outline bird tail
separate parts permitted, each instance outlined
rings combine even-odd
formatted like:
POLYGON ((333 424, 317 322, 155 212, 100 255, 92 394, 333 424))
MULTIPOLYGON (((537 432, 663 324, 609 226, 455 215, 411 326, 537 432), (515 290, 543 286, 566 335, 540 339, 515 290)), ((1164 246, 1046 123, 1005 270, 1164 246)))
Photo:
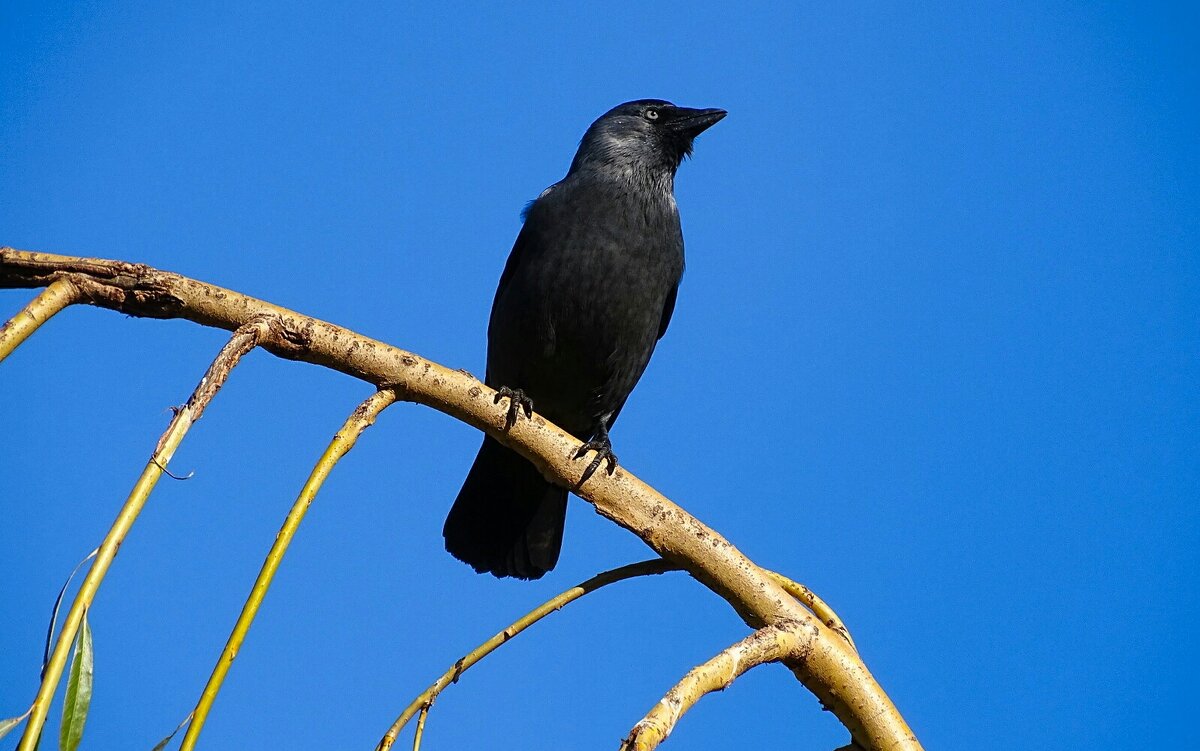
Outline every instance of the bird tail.
POLYGON ((567 490, 549 483, 529 461, 490 438, 485 438, 472 467, 448 515, 443 531, 447 551, 480 573, 488 572, 497 577, 514 577, 522 579, 538 579, 555 566, 561 549, 567 502, 567 490))

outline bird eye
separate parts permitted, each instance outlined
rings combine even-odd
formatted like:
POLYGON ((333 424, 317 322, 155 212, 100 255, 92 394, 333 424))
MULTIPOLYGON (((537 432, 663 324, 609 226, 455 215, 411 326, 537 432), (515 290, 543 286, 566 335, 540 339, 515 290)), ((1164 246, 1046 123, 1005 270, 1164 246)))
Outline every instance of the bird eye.
POLYGON ((659 111, 654 108, 648 108, 644 113, 644 117, 648 120, 653 121, 659 119, 659 111))

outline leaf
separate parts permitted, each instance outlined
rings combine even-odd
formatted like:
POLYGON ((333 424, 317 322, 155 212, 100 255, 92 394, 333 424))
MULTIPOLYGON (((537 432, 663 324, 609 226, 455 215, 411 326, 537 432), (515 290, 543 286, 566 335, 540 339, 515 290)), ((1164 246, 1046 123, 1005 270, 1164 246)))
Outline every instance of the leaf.
POLYGON ((155 745, 151 751, 162 751, 169 744, 176 734, 177 730, 166 737, 159 741, 159 743, 155 745))
POLYGON ((66 591, 71 581, 82 566, 98 554, 100 548, 96 548, 77 564, 63 585, 56 599, 49 624, 44 650, 44 654, 41 677, 44 678, 46 667, 50 659, 50 652, 58 614, 66 591))
POLYGON ((21 716, 0 720, 0 738, 2 738, 10 732, 15 727, 28 717, 32 710, 32 708, 21 716))
POLYGON ((60 731, 60 751, 76 751, 81 741, 92 695, 93 681, 93 652, 92 635, 85 611, 81 622, 72 659, 63 707, 63 716, 60 731))

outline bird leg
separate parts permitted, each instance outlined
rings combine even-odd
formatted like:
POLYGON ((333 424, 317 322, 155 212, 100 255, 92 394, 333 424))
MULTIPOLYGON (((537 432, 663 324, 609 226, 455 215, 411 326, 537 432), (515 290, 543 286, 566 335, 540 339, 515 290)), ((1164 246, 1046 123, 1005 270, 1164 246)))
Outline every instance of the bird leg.
POLYGON ((595 451, 595 456, 583 472, 575 487, 580 488, 595 472, 602 462, 607 462, 607 474, 611 476, 616 470, 618 463, 617 457, 613 451, 606 424, 607 419, 602 419, 593 438, 583 443, 571 458, 578 459, 583 457, 590 451, 595 451))
POLYGON ((494 404, 498 404, 504 398, 509 399, 509 405, 505 419, 505 431, 509 430, 516 424, 520 411, 524 412, 527 419, 531 418, 533 410, 533 401, 520 389, 512 389, 506 386, 500 386, 494 398, 494 404))

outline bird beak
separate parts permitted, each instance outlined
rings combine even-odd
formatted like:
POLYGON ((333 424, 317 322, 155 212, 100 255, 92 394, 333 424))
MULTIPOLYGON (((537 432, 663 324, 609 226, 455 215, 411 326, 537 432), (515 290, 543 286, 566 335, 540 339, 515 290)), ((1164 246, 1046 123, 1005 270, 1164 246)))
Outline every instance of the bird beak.
POLYGON ((672 130, 683 134, 690 138, 695 137, 725 117, 727 113, 725 110, 716 108, 704 109, 676 108, 672 118, 667 127, 672 130))

